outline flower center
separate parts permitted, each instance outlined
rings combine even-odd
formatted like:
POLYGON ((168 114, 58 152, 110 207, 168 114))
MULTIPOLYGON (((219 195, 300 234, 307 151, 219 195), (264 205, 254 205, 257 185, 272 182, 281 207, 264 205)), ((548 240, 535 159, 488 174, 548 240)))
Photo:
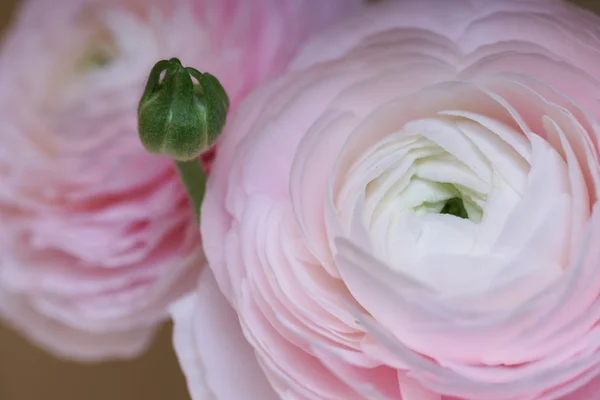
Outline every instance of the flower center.
POLYGON ((367 150, 363 150, 367 141, 349 142, 347 154, 352 157, 339 163, 343 184, 336 190, 335 205, 342 227, 357 241, 367 242, 375 258, 384 262, 392 270, 403 274, 446 296, 464 296, 488 291, 500 285, 504 285, 529 274, 532 282, 544 284, 558 277, 569 256, 568 247, 561 244, 569 240, 573 203, 587 194, 582 177, 578 187, 568 180, 577 173, 547 139, 532 133, 526 134, 517 127, 487 116, 466 111, 446 110, 426 118, 410 120, 393 133, 390 125, 380 130, 374 129, 373 140, 367 150), (582 190, 576 196, 570 195, 574 187, 582 190))
POLYGON ((359 216, 375 248, 375 252, 395 265, 414 265, 417 261, 433 255, 460 255, 496 253, 493 249, 504 222, 516 205, 522 200, 530 165, 518 151, 506 142, 516 143, 527 152, 526 139, 523 134, 502 125, 494 131, 481 124, 460 116, 439 116, 407 122, 401 130, 387 136, 375 144, 353 165, 339 194, 337 205, 342 220, 347 220, 350 227, 357 226, 359 216), (357 213, 357 203, 361 211, 357 213))
POLYGON ((469 217, 463 201, 460 197, 454 197, 454 198, 447 200, 439 214, 448 214, 453 215, 460 218, 467 219, 469 217))
POLYGON ((82 72, 86 72, 92 70, 105 68, 111 65, 118 57, 118 51, 113 43, 106 43, 92 44, 83 54, 77 65, 78 69, 82 72))
MULTIPOLYGON (((445 182, 422 181, 424 180, 414 176, 411 180, 411 185, 426 186, 427 190, 418 191, 416 202, 422 201, 411 209, 416 215, 433 214, 446 214, 469 220, 475 223, 479 222, 483 215, 483 204, 474 201, 471 196, 467 192, 467 188, 461 188, 460 186, 445 182)), ((482 194, 481 200, 485 200, 486 195, 482 194)), ((408 195, 412 194, 409 190, 408 195)))

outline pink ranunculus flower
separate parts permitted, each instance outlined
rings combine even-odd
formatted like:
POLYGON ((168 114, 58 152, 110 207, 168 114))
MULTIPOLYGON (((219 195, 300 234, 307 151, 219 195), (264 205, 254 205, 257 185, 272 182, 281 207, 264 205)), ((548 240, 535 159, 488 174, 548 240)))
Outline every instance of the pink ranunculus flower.
POLYGON ((6 319, 38 343, 61 356, 85 360, 135 355, 146 346, 157 323, 168 317, 167 305, 181 294, 192 289, 205 262, 199 241, 200 234, 182 186, 169 158, 148 155, 139 142, 137 131, 137 105, 150 69, 160 59, 178 56, 185 64, 216 75, 228 90, 233 108, 255 85, 279 73, 310 34, 362 6, 360 0, 55 0, 25 0, 0 52, 0 247, 0 311, 6 319))
POLYGON ((388 2, 341 24, 309 42, 284 77, 256 91, 243 103, 223 136, 209 182, 201 223, 205 252, 211 268, 202 275, 199 291, 174 306, 175 345, 195 399, 430 400, 592 400, 600 396, 600 254, 599 165, 600 19, 565 2, 546 0, 442 0, 388 2))

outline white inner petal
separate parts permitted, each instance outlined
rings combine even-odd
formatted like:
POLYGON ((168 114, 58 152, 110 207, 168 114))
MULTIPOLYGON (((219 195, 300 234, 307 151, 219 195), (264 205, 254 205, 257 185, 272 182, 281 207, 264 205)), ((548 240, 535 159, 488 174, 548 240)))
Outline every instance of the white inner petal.
POLYGON ((571 188, 569 182, 569 168, 563 158, 548 142, 535 135, 528 137, 503 123, 478 114, 448 110, 429 118, 418 119, 405 124, 397 133, 389 136, 371 148, 351 169, 336 198, 336 206, 340 219, 350 232, 357 232, 357 220, 366 228, 374 254, 394 269, 444 294, 460 296, 491 290, 499 282, 547 269, 554 276, 567 262, 567 253, 558 246, 547 251, 547 256, 531 259, 531 251, 523 253, 524 242, 541 252, 545 242, 557 243, 569 231, 571 223, 571 188), (547 235, 545 230, 551 227, 557 235, 547 235), (515 262, 515 257, 528 258, 527 262, 515 262))

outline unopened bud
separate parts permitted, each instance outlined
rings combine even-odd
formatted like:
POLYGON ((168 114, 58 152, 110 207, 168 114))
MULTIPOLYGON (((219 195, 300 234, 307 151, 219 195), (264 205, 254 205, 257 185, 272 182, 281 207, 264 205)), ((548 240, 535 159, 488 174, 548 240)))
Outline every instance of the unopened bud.
POLYGON ((202 73, 190 67, 183 67, 179 59, 160 60, 152 69, 138 108, 138 124, 139 136, 146 150, 151 153, 166 154, 178 161, 187 161, 196 157, 214 143, 224 127, 229 107, 229 99, 223 87, 215 77, 207 73, 202 73))

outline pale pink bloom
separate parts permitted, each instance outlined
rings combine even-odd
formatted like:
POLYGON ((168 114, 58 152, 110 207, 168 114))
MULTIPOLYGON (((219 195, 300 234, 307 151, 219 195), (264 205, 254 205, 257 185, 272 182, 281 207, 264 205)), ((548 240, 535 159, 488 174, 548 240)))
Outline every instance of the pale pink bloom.
POLYGON ((0 55, 0 309, 4 317, 32 339, 59 355, 85 360, 134 355, 145 347, 158 323, 168 317, 166 305, 193 287, 204 263, 198 227, 170 159, 148 155, 139 142, 137 131, 137 105, 149 70, 157 60, 177 56, 185 64, 216 75, 229 92, 233 109, 254 85, 279 73, 310 34, 360 7, 361 0, 108 0, 31 0, 24 2, 0 55))
POLYGON ((600 211, 597 205, 600 183, 598 136, 600 80, 600 18, 562 2, 547 0, 494 1, 441 0, 388 2, 344 23, 311 41, 283 78, 256 91, 244 102, 226 131, 213 168, 201 220, 205 252, 213 273, 203 274, 198 292, 174 306, 175 344, 195 399, 272 399, 535 400, 548 399, 592 400, 600 396, 600 211), (461 198, 468 218, 442 213, 451 198, 461 198), (262 379, 255 378, 257 365, 265 372, 262 379), (213 285, 217 285, 227 301, 220 299, 213 285))

